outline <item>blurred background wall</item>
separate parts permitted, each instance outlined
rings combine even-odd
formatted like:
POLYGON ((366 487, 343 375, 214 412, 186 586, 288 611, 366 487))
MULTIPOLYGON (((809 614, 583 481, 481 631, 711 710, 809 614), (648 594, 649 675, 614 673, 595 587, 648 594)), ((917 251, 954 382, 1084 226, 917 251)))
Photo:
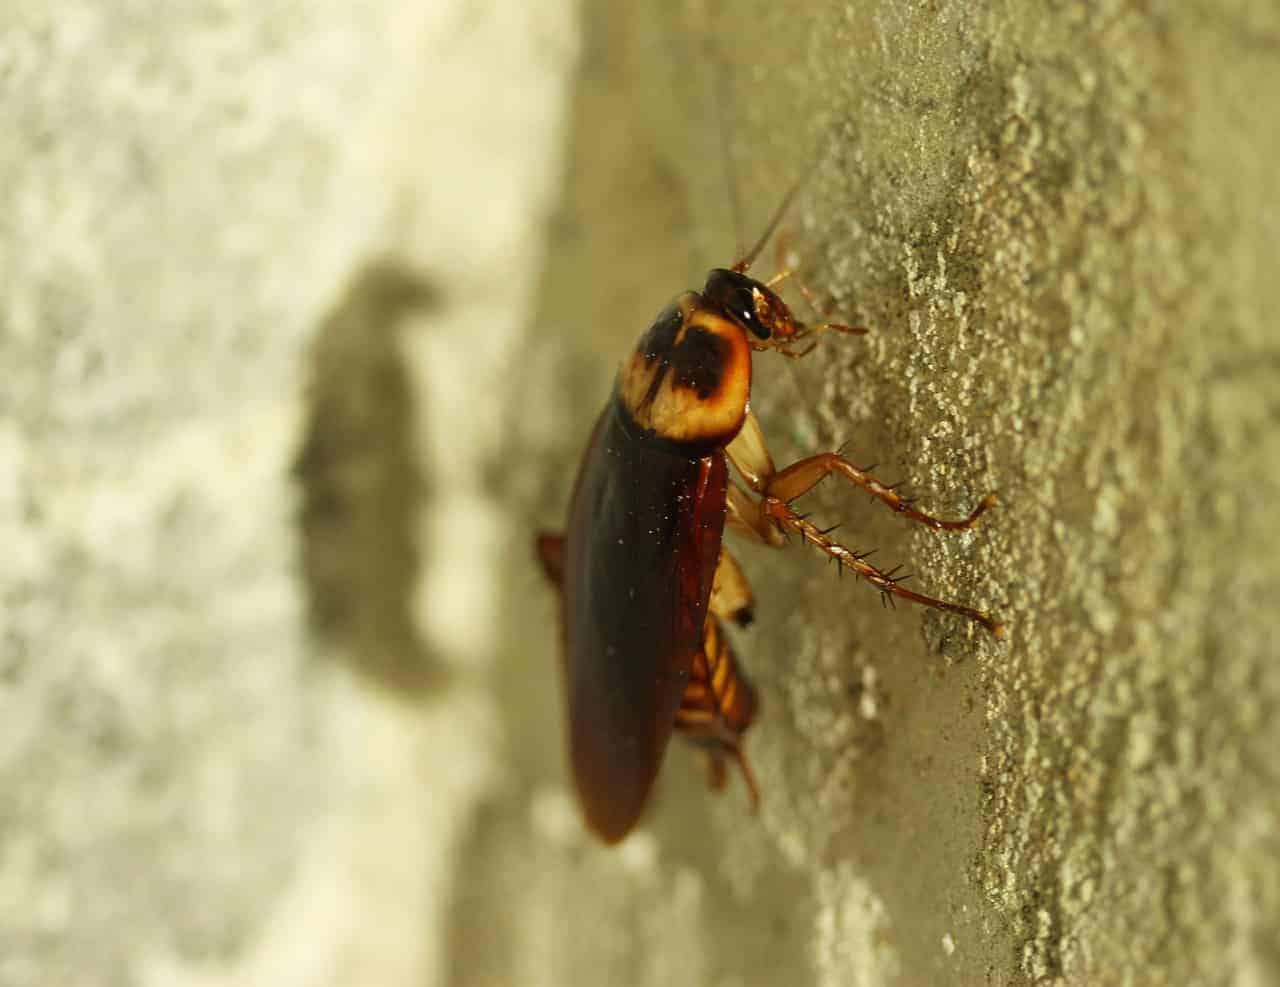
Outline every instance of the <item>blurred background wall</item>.
POLYGON ((1280 492, 1279 133, 1280 17, 1272 4, 855 4, 471 2, 97 4, 9 3, 0 28, 0 984, 233 984, 1280 984, 1280 673, 1275 670, 1280 539, 1268 511, 1280 492), (760 595, 759 625, 734 641, 764 700, 748 745, 765 797, 754 818, 737 783, 712 797, 697 761, 675 745, 645 824, 616 851, 593 845, 566 790, 553 601, 532 560, 530 533, 560 524, 576 462, 617 360, 667 299, 731 258, 815 155, 819 163, 785 226, 790 250, 825 305, 873 334, 832 340, 801 364, 760 358, 753 404, 781 461, 843 444, 940 513, 957 513, 994 488, 1003 505, 979 531, 955 537, 914 530, 831 483, 805 503, 853 545, 910 565, 920 589, 998 610, 1012 633, 999 645, 954 619, 909 608, 883 612, 868 587, 838 580, 811 551, 740 553, 760 595))
POLYGON ((485 435, 497 428, 507 349, 527 325, 551 195, 558 188, 569 80, 579 42, 577 19, 569 4, 268 3, 102 4, 71 2, 8 4, 0 18, 0 724, 0 982, 7 984, 424 984, 444 982, 456 843, 469 827, 475 794, 499 778, 500 711, 484 687, 492 646, 501 517, 481 491, 485 435))

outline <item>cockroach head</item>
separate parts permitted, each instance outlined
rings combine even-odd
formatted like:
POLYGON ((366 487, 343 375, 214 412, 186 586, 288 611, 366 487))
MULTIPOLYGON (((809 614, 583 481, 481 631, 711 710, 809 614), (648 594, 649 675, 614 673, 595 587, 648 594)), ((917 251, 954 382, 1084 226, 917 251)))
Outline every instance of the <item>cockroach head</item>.
POLYGON ((781 341, 792 337, 799 327, 785 302, 767 286, 745 274, 734 270, 718 268, 709 273, 703 293, 706 300, 743 328, 762 341, 781 341))

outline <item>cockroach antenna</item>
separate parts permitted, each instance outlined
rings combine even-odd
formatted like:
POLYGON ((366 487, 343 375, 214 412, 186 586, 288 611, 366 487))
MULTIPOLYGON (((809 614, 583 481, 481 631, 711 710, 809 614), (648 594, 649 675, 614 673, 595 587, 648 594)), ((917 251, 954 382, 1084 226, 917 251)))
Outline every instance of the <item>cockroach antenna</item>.
POLYGON ((740 192, 729 119, 729 109, 732 91, 730 74, 731 68, 728 62, 716 56, 715 60, 720 67, 718 78, 719 94, 717 113, 721 142, 721 156, 724 164, 729 202, 735 237, 735 250, 740 256, 743 250, 744 236, 740 192))
POLYGON ((768 243, 801 189, 816 170, 823 156, 821 148, 811 154, 809 163, 793 183, 770 219, 763 233, 749 251, 743 252, 744 235, 740 184, 733 147, 733 136, 729 113, 732 100, 731 63, 721 57, 712 43, 708 42, 714 62, 719 66, 717 114, 721 145, 721 155, 724 166, 730 209, 734 228, 736 252, 740 258, 731 269, 739 274, 748 270, 768 243))
POLYGON ((777 207, 761 235, 749 251, 733 266, 732 270, 742 273, 749 269, 772 237, 793 203, 797 195, 813 176, 825 156, 823 148, 819 147, 810 154, 808 163, 794 181, 777 207))

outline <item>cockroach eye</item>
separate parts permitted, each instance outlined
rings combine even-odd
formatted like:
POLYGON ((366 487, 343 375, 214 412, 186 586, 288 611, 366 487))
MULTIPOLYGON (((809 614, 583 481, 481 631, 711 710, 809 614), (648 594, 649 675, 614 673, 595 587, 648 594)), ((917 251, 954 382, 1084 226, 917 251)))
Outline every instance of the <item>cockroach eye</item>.
POLYGON ((755 293, 758 283, 746 275, 727 269, 713 269, 708 276, 703 294, 730 317, 762 340, 770 338, 771 330, 759 320, 755 304, 755 293))

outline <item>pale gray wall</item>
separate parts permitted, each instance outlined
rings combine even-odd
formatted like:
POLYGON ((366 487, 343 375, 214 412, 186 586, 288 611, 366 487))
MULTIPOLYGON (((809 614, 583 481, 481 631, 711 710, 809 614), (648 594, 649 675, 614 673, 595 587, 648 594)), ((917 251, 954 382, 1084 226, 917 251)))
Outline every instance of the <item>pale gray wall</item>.
POLYGON ((1280 984, 1280 671, 1275 667, 1280 538, 1269 512, 1280 493, 1280 192, 1280 18, 1272 4, 1029 7, 961 4, 643 4, 211 4, 143 8, 62 1, 9 5, 0 26, 0 779, 0 984, 1199 984, 1280 984), (830 481, 806 502, 855 546, 910 565, 922 589, 997 609, 1011 626, 1006 644, 918 608, 884 612, 868 587, 837 579, 810 550, 741 552, 761 597, 758 625, 734 641, 764 700, 748 746, 765 794, 760 816, 747 815, 740 786, 708 795, 696 760, 674 748, 646 823, 621 849, 602 850, 584 836, 565 786, 552 602, 531 560, 530 531, 559 523, 577 455, 617 359, 666 299, 732 258, 731 170, 750 237, 818 148, 821 161, 787 225, 809 282, 872 336, 829 340, 801 365, 761 357, 754 404, 780 460, 843 443, 940 512, 959 512, 991 488, 1004 504, 977 533, 949 537, 913 529, 830 481))
POLYGON ((393 0, 198 0, 182 3, 16 0, 0 14, 0 985, 369 985, 417 987, 446 980, 454 847, 477 791, 498 783, 501 718, 483 683, 497 563, 496 506, 476 493, 482 468, 465 455, 486 415, 448 422, 449 401, 427 374, 478 375, 493 407, 501 345, 526 326, 563 139, 567 84, 579 35, 572 9, 393 0), (437 412, 451 440, 448 483, 436 475, 437 412), (461 340, 460 353, 431 353, 420 341, 461 340), (457 527, 468 539, 459 565, 454 544, 437 536, 457 527))

